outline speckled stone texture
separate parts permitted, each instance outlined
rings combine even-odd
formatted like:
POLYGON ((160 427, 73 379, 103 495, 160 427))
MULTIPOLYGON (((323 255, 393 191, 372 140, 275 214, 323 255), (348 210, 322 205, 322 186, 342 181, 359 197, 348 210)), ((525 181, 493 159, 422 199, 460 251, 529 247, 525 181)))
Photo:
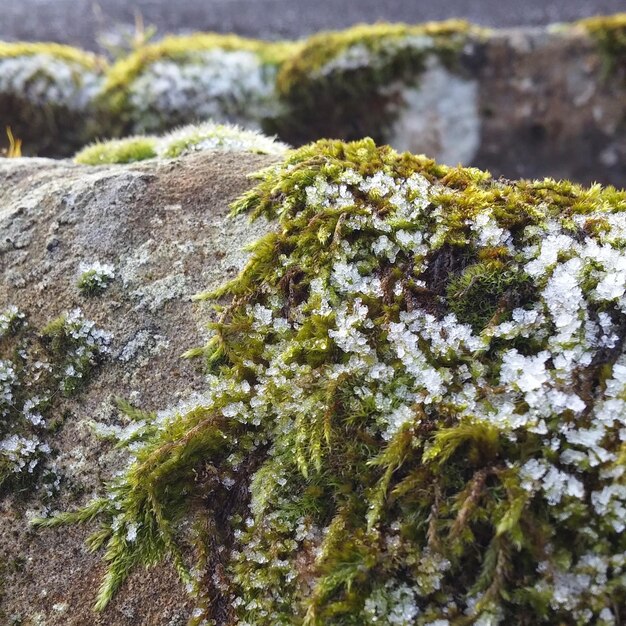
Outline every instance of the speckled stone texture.
MULTIPOLYGON (((207 314, 202 303, 191 303, 191 296, 235 275, 246 259, 241 246, 257 238, 264 226, 248 224, 245 218, 227 219, 229 203, 250 186, 245 175, 271 163, 273 158, 248 154, 211 152, 169 161, 154 160, 143 165, 88 167, 44 159, 0 160, 0 310, 13 303, 28 315, 29 323, 37 329, 64 312, 80 307, 85 316, 113 335, 110 355, 79 395, 56 401, 50 416, 66 415, 59 432, 41 434, 52 448, 61 481, 59 495, 50 503, 53 510, 64 510, 84 504, 123 465, 124 459, 109 443, 96 437, 90 424, 95 421, 110 425, 122 423, 112 399, 123 396, 149 410, 168 409, 202 387, 202 363, 179 358, 183 352, 204 342, 207 314), (115 280, 99 297, 83 298, 76 285, 80 263, 98 261, 115 266, 115 280)), ((91 609, 103 569, 99 555, 90 554, 83 543, 92 528, 76 527, 36 532, 28 528, 28 518, 42 510, 41 493, 34 491, 0 496, 0 623, 37 624, 41 626, 127 625, 184 626, 191 607, 172 567, 166 565, 134 574, 111 607, 98 616, 91 609)))

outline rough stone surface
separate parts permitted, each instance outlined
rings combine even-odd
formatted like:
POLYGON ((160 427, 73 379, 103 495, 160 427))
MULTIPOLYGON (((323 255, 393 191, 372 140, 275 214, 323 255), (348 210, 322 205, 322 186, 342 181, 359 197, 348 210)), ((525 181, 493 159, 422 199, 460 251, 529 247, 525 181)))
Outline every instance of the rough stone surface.
MULTIPOLYGON (((189 297, 234 275, 246 260, 240 247, 259 236, 263 225, 250 226, 244 218, 227 220, 228 204, 250 186, 245 175, 270 163, 273 158, 247 154, 211 152, 171 161, 156 161, 134 166, 83 167, 62 161, 40 159, 0 160, 0 309, 13 303, 26 313, 32 326, 40 327, 64 312, 80 306, 86 317, 113 335, 110 355, 83 391, 73 398, 56 402, 51 415, 67 415, 59 432, 44 435, 54 452, 61 483, 60 495, 53 500, 51 509, 64 510, 85 503, 125 462, 110 444, 96 437, 90 424, 95 421, 110 425, 121 423, 112 398, 124 397, 152 411, 173 406, 202 386, 202 365, 179 357, 184 351, 203 343, 206 317, 202 303, 192 303, 189 297), (79 263, 97 261, 113 264, 116 279, 100 297, 82 297, 76 286, 79 263)), ((96 616, 91 609, 103 569, 99 555, 90 554, 84 544, 89 527, 35 532, 28 527, 28 518, 42 510, 39 491, 0 497, 0 622, 46 625, 137 625, 176 626, 185 624, 190 610, 174 569, 166 565, 137 573, 106 612, 96 616)))

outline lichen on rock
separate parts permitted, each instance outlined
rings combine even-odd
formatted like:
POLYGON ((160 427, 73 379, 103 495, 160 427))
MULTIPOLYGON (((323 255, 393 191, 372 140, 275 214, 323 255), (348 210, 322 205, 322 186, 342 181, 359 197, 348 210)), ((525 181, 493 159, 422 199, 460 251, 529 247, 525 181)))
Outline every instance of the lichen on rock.
POLYGON ((478 170, 444 167, 425 157, 401 154, 368 139, 352 143, 323 141, 298 149, 257 175, 257 185, 234 204, 234 212, 269 218, 275 228, 253 245, 250 260, 237 277, 205 297, 219 300, 209 345, 193 353, 203 355, 210 368, 206 391, 184 407, 154 415, 128 408, 139 424, 125 441, 133 462, 104 495, 81 510, 39 520, 40 526, 100 519, 90 545, 104 548, 108 568, 96 604, 103 609, 135 567, 170 557, 197 600, 194 624, 495 624, 618 623, 626 605, 624 442, 626 378, 626 192, 597 186, 586 188, 555 180, 504 182, 478 170))

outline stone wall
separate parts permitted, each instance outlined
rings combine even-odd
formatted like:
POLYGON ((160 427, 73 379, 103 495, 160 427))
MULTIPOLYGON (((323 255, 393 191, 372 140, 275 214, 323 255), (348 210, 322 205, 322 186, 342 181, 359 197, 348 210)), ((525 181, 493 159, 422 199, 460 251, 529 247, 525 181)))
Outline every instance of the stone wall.
POLYGON ((324 136, 350 140, 366 136, 401 149, 425 153, 446 163, 472 165, 488 169, 495 175, 513 178, 547 176, 570 178, 586 183, 597 181, 621 186, 625 184, 626 127, 625 120, 626 76, 624 46, 625 17, 615 16, 564 26, 491 31, 456 21, 417 26, 379 25, 317 35, 303 41, 278 44, 211 34, 170 38, 146 46, 108 67, 104 60, 89 60, 89 79, 71 83, 89 88, 75 88, 62 103, 56 94, 64 93, 63 72, 48 72, 46 80, 29 78, 35 62, 69 63, 54 50, 29 51, 10 45, 0 48, 0 117, 23 141, 26 154, 67 155, 91 139, 147 132, 164 132, 176 126, 209 118, 261 129, 295 146, 324 136), (10 81, 7 66, 24 68, 10 81))

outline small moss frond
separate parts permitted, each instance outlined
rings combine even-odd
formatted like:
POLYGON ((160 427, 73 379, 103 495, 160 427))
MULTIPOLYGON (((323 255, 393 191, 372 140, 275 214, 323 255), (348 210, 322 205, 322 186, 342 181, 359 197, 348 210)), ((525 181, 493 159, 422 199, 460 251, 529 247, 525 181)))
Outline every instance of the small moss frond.
POLYGON ((22 155, 22 140, 15 137, 10 126, 6 126, 6 134, 9 142, 9 146, 6 152, 6 158, 20 158, 22 155))

